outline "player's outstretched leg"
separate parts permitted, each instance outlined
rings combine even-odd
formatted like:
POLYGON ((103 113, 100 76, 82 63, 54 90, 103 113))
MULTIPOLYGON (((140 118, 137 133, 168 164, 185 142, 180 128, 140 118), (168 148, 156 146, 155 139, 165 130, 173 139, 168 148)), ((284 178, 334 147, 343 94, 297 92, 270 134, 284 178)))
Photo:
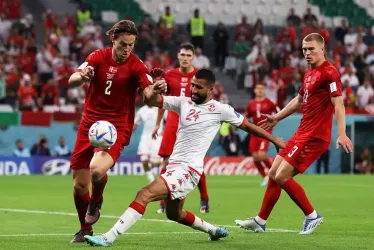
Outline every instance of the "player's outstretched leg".
MULTIPOLYGON (((164 174, 166 172, 166 168, 168 164, 168 161, 169 157, 163 157, 160 168, 161 168, 160 171, 160 175, 164 174)), ((160 200, 160 205, 159 209, 157 209, 156 213, 161 214, 165 213, 165 209, 164 200, 160 200)))
POLYGON ((217 227, 201 219, 192 213, 188 211, 183 209, 184 200, 177 199, 173 200, 167 199, 165 201, 166 214, 168 219, 190 227, 197 230, 204 232, 208 234, 208 240, 212 241, 216 241, 220 239, 228 236, 230 234, 226 228, 217 227))
POLYGON ((304 190, 301 185, 296 182, 293 177, 300 173, 298 170, 289 163, 285 161, 283 161, 280 167, 277 172, 275 179, 280 186, 285 190, 290 197, 300 208, 303 212, 305 216, 302 232, 301 230, 300 234, 311 234, 317 227, 323 223, 323 217, 316 212, 308 199, 304 190))
POLYGON ((266 222, 272 211, 280 196, 281 192, 281 188, 274 179, 275 179, 276 172, 280 165, 283 160, 283 157, 277 156, 275 159, 271 168, 269 171, 269 182, 263 199, 261 208, 257 216, 249 218, 245 220, 235 220, 235 223, 242 228, 250 230, 256 232, 265 232, 266 226, 266 222))
POLYGON ((206 176, 204 172, 203 173, 200 178, 200 180, 198 186, 200 194, 200 212, 203 213, 208 213, 210 212, 209 199, 208 193, 207 186, 206 176))
POLYGON ((108 177, 106 173, 109 169, 114 163, 113 159, 109 153, 104 151, 100 151, 95 153, 90 163, 90 167, 92 186, 92 193, 91 198, 87 212, 85 218, 85 223, 91 225, 95 224, 99 220, 101 212, 101 208, 103 203, 103 195, 104 189, 107 183, 108 177))
POLYGON ((92 227, 85 223, 85 216, 90 200, 89 190, 90 176, 89 169, 81 169, 77 170, 72 170, 72 174, 74 179, 74 201, 78 216, 80 223, 80 230, 76 233, 70 243, 80 243, 84 242, 84 235, 93 235, 92 227))

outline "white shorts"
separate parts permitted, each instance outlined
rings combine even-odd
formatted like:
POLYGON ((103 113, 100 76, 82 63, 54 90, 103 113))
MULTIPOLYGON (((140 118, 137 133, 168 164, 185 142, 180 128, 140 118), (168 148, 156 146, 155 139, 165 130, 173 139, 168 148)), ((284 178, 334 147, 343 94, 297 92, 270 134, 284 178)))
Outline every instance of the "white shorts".
POLYGON ((184 199, 187 195, 189 193, 198 185, 200 178, 200 174, 194 169, 190 167, 174 164, 176 165, 168 165, 165 173, 160 176, 164 182, 168 189, 171 200, 180 199, 184 199))
POLYGON ((155 157, 160 158, 160 155, 159 157, 158 153, 161 143, 162 139, 163 138, 159 136, 156 140, 145 138, 141 138, 140 143, 139 141, 138 151, 137 153, 139 156, 144 155, 150 157, 155 157))

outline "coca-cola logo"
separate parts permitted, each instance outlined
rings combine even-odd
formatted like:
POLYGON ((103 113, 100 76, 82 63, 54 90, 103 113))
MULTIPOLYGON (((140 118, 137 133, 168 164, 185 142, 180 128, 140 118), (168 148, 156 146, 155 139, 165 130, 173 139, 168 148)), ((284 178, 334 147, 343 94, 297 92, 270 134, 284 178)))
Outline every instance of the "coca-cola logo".
POLYGON ((258 171, 253 162, 253 157, 205 157, 204 172, 208 175, 257 175, 258 171))

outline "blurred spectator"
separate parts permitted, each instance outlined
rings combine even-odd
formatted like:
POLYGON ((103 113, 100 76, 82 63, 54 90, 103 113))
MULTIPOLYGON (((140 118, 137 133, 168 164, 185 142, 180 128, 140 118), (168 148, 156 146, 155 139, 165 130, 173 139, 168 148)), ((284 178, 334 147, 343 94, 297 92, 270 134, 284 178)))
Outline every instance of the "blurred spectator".
POLYGON ((159 51, 155 51, 153 55, 152 65, 151 68, 160 68, 166 71, 172 68, 172 61, 168 55, 167 52, 165 54, 164 52, 160 53, 159 51))
POLYGON ((200 48, 196 48, 195 53, 195 57, 192 62, 192 64, 194 68, 203 69, 209 69, 210 67, 210 62, 208 58, 208 57, 203 54, 201 49, 200 48))
POLYGON ((343 83, 342 97, 343 97, 344 104, 346 108, 346 113, 354 113, 355 105, 355 95, 353 90, 352 87, 349 86, 349 84, 348 79, 341 83, 343 83))
POLYGON ((349 54, 353 53, 355 49, 357 42, 357 33, 354 32, 354 29, 351 25, 348 29, 348 30, 344 37, 344 45, 346 49, 346 52, 349 54))
POLYGON ((65 144, 65 138, 62 136, 60 136, 58 141, 58 145, 55 148, 55 155, 58 156, 67 156, 71 155, 71 151, 69 147, 65 144))
POLYGON ((246 39, 247 41, 251 41, 252 33, 251 25, 248 23, 247 22, 247 18, 246 16, 242 16, 241 21, 242 22, 237 25, 236 26, 236 30, 235 39, 236 39, 241 35, 243 35, 246 39))
POLYGON ((353 71, 352 67, 348 67, 346 68, 347 72, 341 76, 341 81, 343 82, 348 81, 349 86, 354 87, 352 88, 357 88, 359 85, 359 81, 357 77, 353 71))
POLYGON ((358 168, 361 174, 369 174, 369 173, 373 174, 374 172, 374 168, 372 155, 368 148, 365 148, 360 154, 360 162, 356 165, 358 165, 358 168))
POLYGON ((318 21, 317 17, 313 14, 311 8, 307 8, 305 15, 304 13, 303 21, 307 23, 311 23, 310 24, 314 22, 318 22, 318 21))
POLYGON ((267 60, 269 63, 269 72, 271 72, 280 68, 280 59, 281 61, 279 54, 277 53, 277 49, 274 47, 272 47, 270 53, 267 54, 267 60))
POLYGON ((338 26, 335 30, 335 37, 339 42, 340 40, 341 44, 345 44, 344 42, 345 36, 348 32, 348 24, 346 19, 342 18, 341 21, 341 26, 338 26))
POLYGON ((280 43, 286 39, 292 44, 296 39, 296 30, 293 25, 293 22, 291 21, 287 21, 287 26, 282 29, 278 35, 277 39, 277 43, 280 43))
POLYGON ((328 47, 330 44, 330 33, 325 24, 326 23, 322 21, 319 28, 318 32, 324 39, 326 47, 328 47))
POLYGON ((80 6, 80 8, 77 12, 77 23, 78 25, 77 30, 80 31, 83 26, 87 21, 91 19, 91 14, 90 9, 89 11, 83 2, 80 6))
POLYGON ((317 161, 316 166, 316 170, 317 174, 320 174, 321 172, 321 166, 323 163, 324 169, 324 173, 327 174, 329 173, 329 161, 330 151, 328 150, 322 154, 317 161))
POLYGON ((226 28, 223 23, 219 22, 215 31, 214 30, 213 38, 215 45, 215 66, 221 69, 223 68, 226 56, 227 56, 228 52, 229 35, 226 28))
POLYGON ((48 146, 48 141, 45 137, 44 135, 40 135, 38 141, 38 143, 34 144, 31 150, 31 155, 44 156, 51 156, 50 150, 48 146))
POLYGON ((286 90, 287 92, 286 103, 287 103, 297 96, 298 94, 299 89, 301 86, 302 85, 301 78, 300 74, 297 72, 295 72, 293 78, 292 82, 288 85, 286 90))
POLYGON ((57 78, 58 82, 58 86, 60 91, 61 97, 66 97, 66 93, 68 88, 68 82, 70 75, 74 73, 74 69, 73 69, 70 61, 66 56, 64 59, 63 65, 57 69, 58 74, 57 78))
POLYGON ((234 80, 236 73, 236 59, 233 52, 231 52, 231 54, 225 58, 225 63, 223 71, 228 75, 230 76, 232 80, 234 80))
POLYGON ((41 104, 44 105, 59 105, 60 92, 58 87, 57 85, 57 81, 53 78, 49 80, 48 83, 43 86, 41 94, 41 104))
POLYGON ((299 16, 295 14, 295 12, 294 8, 290 8, 290 10, 289 14, 287 18, 287 22, 291 21, 292 22, 294 26, 298 27, 300 25, 301 21, 300 17, 299 16))
POLYGON ((170 6, 165 6, 165 14, 164 14, 160 17, 159 24, 160 27, 161 22, 164 22, 166 28, 170 29, 174 29, 175 27, 175 19, 173 15, 171 15, 170 6))
POLYGON ((34 109, 37 105, 37 93, 36 89, 32 86, 30 76, 26 75, 25 75, 23 79, 23 84, 19 87, 18 91, 19 101, 19 110, 28 110, 30 111, 34 109))
POLYGON ((358 88, 357 93, 357 97, 356 104, 359 109, 363 109, 369 104, 374 101, 374 93, 370 79, 365 79, 364 84, 358 88))
POLYGON ((267 76, 264 78, 264 82, 266 86, 266 96, 273 102, 277 104, 277 106, 279 106, 278 99, 278 95, 279 89, 285 88, 284 87, 284 83, 282 79, 280 77, 280 72, 277 70, 273 70, 271 74, 271 77, 267 76))
POLYGON ((355 54, 362 55, 366 54, 367 50, 368 50, 368 46, 363 42, 363 37, 362 35, 358 35, 357 40, 357 42, 355 46, 354 53, 355 54))
POLYGON ((236 69, 237 76, 238 88, 242 88, 244 83, 244 76, 247 71, 246 63, 245 60, 250 51, 250 44, 245 40, 245 36, 241 35, 242 36, 239 36, 235 43, 233 52, 236 59, 237 71, 236 69))
POLYGON ((195 9, 194 11, 194 15, 189 21, 187 27, 187 29, 189 33, 191 38, 191 42, 194 46, 195 48, 197 47, 201 47, 199 48, 204 49, 204 41, 205 27, 205 23, 204 18, 200 17, 200 13, 199 9, 195 9))
POLYGON ((36 60, 39 77, 40 82, 43 84, 53 77, 53 73, 52 62, 53 58, 51 53, 47 50, 45 45, 41 45, 40 50, 37 54, 36 56, 36 60))
POLYGON ((309 34, 314 32, 315 31, 313 27, 310 23, 306 22, 303 22, 300 24, 301 38, 302 39, 309 34))
POLYGON ((230 126, 229 129, 229 133, 228 135, 224 137, 223 141, 223 145, 222 145, 225 151, 227 156, 238 156, 241 149, 241 141, 239 135, 235 132, 236 128, 232 126, 230 126))
POLYGON ((8 14, 7 18, 10 19, 19 19, 21 15, 21 4, 22 4, 21 0, 10 0, 12 1, 7 1, 7 6, 8 14))
POLYGON ((12 22, 10 20, 6 19, 6 17, 4 13, 0 13, 0 39, 3 41, 7 41, 8 36, 10 32, 12 26, 12 22))
POLYGON ((70 43, 72 39, 70 35, 69 34, 69 30, 67 29, 63 29, 61 35, 59 36, 58 47, 60 51, 60 53, 64 56, 69 56, 70 54, 70 43))
POLYGON ((29 149, 24 147, 24 144, 22 140, 21 139, 17 139, 16 144, 16 149, 14 149, 13 154, 13 156, 20 157, 29 157, 31 156, 30 151, 29 149))

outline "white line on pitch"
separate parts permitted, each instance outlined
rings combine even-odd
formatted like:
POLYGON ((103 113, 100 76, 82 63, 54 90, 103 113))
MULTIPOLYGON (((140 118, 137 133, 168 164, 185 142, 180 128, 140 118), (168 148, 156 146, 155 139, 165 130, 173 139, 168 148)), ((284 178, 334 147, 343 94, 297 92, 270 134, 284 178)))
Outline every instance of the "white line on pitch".
MULTIPOLYGON (((72 236, 72 234, 62 233, 55 233, 53 234, 4 234, 0 235, 0 237, 23 237, 42 236, 72 236)), ((199 234, 203 232, 196 232, 198 231, 192 232, 188 232, 188 231, 186 232, 136 232, 130 233, 132 232, 126 233, 124 234, 129 235, 145 235, 172 234, 199 234)))
MULTIPOLYGON (((42 214, 56 215, 71 216, 77 216, 77 214, 76 213, 62 212, 44 211, 38 210, 16 209, 8 208, 0 208, 0 211, 9 212, 25 213, 42 214)), ((291 233, 298 232, 299 231, 286 229, 281 229, 267 228, 269 229, 265 229, 269 232, 284 232, 288 233, 293 232, 291 233)), ((142 219, 144 218, 140 219, 143 221, 154 222, 170 223, 174 223, 176 222, 170 220, 154 219, 142 219)), ((101 218, 105 218, 118 219, 119 217, 120 216, 106 215, 101 215, 101 218)), ((229 228, 239 228, 238 226, 230 225, 219 225, 221 226, 229 228)))

